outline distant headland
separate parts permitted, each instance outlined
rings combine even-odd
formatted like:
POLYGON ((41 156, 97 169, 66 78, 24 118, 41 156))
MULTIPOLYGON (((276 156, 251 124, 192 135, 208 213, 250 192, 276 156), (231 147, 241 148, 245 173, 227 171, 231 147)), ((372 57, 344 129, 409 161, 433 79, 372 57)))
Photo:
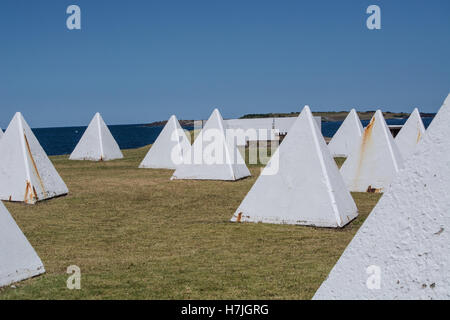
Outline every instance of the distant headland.
MULTIPOLYGON (((347 115, 349 111, 335 111, 331 112, 313 112, 313 116, 321 116, 323 121, 343 121, 347 115)), ((300 112, 291 112, 289 113, 271 113, 251 114, 247 114, 239 118, 241 119, 261 118, 280 117, 294 117, 298 116, 300 112)), ((409 113, 401 112, 383 112, 385 119, 404 119, 409 117, 409 113)), ((372 111, 357 112, 361 120, 370 120, 375 112, 374 110, 370 110, 372 111)), ((143 126, 150 127, 156 127, 163 126, 167 123, 167 119, 163 121, 156 121, 143 126)), ((194 126, 194 120, 179 120, 181 126, 186 127, 194 126)), ((436 115, 435 113, 420 113, 422 118, 433 117, 436 115)))

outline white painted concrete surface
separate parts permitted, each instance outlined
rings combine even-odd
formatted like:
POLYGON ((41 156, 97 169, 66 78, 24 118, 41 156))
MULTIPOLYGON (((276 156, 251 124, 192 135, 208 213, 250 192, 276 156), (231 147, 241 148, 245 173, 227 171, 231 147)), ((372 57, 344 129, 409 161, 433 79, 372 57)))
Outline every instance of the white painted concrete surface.
POLYGON ((26 202, 24 203, 33 204, 39 201, 62 195, 67 194, 68 190, 66 185, 56 170, 30 128, 20 113, 16 113, 8 127, 0 143, 0 200, 26 202))
POLYGON ((31 245, 1 201, 0 202, 0 287, 6 286, 19 281, 42 274, 45 270, 42 262, 31 245))
POLYGON ((365 129, 361 140, 349 155, 342 167, 340 171, 349 190, 355 192, 367 192, 369 187, 376 192, 384 192, 403 165, 403 159, 391 134, 387 126, 381 111, 377 110, 369 124, 365 129))
POLYGON ((395 138, 395 141, 404 160, 408 159, 413 152, 418 143, 425 133, 425 128, 419 112, 417 108, 415 108, 402 128, 395 138))
POLYGON ((314 299, 450 299, 450 207, 450 137, 450 93, 446 100, 410 158, 405 162, 405 166, 393 181, 388 191, 383 196, 359 230, 334 267, 328 277, 315 294, 314 299), (380 272, 373 272, 378 267, 380 272))
POLYGON ((185 132, 180 125, 175 115, 172 115, 156 140, 152 145, 149 151, 140 165, 139 168, 153 168, 176 169, 178 165, 183 162, 183 156, 187 156, 190 151, 191 145, 187 137, 185 132))
POLYGON ((347 157, 351 152, 360 142, 364 130, 358 115, 355 109, 352 109, 343 122, 329 143, 328 146, 333 157, 347 157))
POLYGON ((74 150, 70 156, 70 160, 106 161, 123 158, 123 155, 117 143, 99 113, 96 113, 74 150))
POLYGON ((231 221, 307 225, 325 227, 342 227, 357 216, 357 208, 340 174, 337 166, 316 123, 308 106, 306 106, 301 113, 263 171, 232 217, 231 221), (274 175, 272 171, 275 159, 279 159, 279 170, 274 175))

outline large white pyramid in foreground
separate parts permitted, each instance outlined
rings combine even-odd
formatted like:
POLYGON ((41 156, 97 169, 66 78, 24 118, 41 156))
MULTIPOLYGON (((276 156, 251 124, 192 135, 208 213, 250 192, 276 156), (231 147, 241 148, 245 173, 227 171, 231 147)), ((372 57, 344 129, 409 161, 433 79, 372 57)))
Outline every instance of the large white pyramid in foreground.
POLYGON ((0 200, 0 287, 6 286, 13 283, 44 273, 45 271, 44 267, 40 259, 2 202, 0 200))
POLYGON ((0 200, 17 201, 33 204, 38 201, 69 193, 67 187, 56 170, 30 128, 20 113, 16 113, 8 127, 0 143, 0 200))
POLYGON ((316 123, 308 106, 305 107, 259 177, 234 214, 231 221, 246 222, 261 222, 270 223, 308 225, 324 227, 342 227, 357 216, 357 208, 340 174, 337 166, 316 123), (277 166, 275 160, 279 162, 278 170, 274 170, 277 166))
POLYGON ((179 165, 173 175, 171 179, 193 179, 216 180, 237 180, 251 175, 236 145, 231 141, 227 141, 223 119, 219 111, 215 109, 194 142, 190 150, 190 154, 184 158, 183 164, 179 165))
POLYGON ((349 155, 340 170, 347 186, 350 191, 357 192, 364 192, 368 191, 375 192, 384 192, 403 164, 403 160, 388 127, 380 110, 378 109, 368 125, 365 129, 361 140, 349 155))
POLYGON ((4 134, 2 129, 0 127, 0 140, 2 138, 4 134))
POLYGON ((190 143, 184 131, 180 125, 175 115, 172 115, 166 124, 156 140, 152 145, 149 151, 140 165, 139 168, 155 168, 176 169, 178 165, 183 162, 183 156, 187 155, 191 147, 190 143))
POLYGON ((347 157, 360 141, 364 130, 362 126, 361 122, 355 109, 352 109, 343 122, 329 143, 328 146, 333 157, 347 157))
POLYGON ((448 191, 450 187, 450 125, 450 94, 411 157, 405 162, 405 166, 399 173, 367 219, 361 227, 332 270, 328 277, 315 294, 315 299, 450 299, 450 195, 448 191))
POLYGON ((402 128, 395 138, 395 141, 404 160, 408 159, 411 154, 413 153, 416 146, 426 131, 419 112, 417 108, 415 108, 402 128))
POLYGON ((99 113, 96 113, 73 152, 70 156, 70 160, 82 160, 101 161, 105 161, 123 158, 123 155, 117 143, 99 113))

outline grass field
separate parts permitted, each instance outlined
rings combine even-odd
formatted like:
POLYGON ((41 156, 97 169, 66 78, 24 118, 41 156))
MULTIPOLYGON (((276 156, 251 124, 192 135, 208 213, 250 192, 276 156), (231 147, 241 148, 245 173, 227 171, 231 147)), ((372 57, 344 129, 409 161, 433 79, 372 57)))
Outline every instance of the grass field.
POLYGON ((52 157, 54 164, 69 188, 70 195, 43 202, 33 206, 16 203, 5 204, 43 261, 47 272, 43 275, 0 290, 0 299, 310 299, 325 278, 351 239, 380 197, 376 194, 357 193, 353 194, 361 216, 341 230, 284 225, 230 223, 229 220, 260 172, 259 166, 250 166, 253 177, 235 182, 207 181, 170 181, 172 170, 137 169, 149 147, 124 151, 125 159, 103 163, 69 161, 67 156, 52 157), (67 290, 66 285, 68 265, 79 265, 82 275, 81 290, 67 290))

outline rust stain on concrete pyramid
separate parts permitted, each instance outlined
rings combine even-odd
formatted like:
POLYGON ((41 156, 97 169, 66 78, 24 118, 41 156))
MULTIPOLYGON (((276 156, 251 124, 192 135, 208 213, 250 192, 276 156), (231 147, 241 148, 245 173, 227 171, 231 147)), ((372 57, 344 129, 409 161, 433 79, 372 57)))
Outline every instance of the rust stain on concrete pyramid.
POLYGON ((96 113, 73 152, 70 156, 70 160, 106 161, 123 158, 123 155, 117 143, 99 113, 96 113))
POLYGON ((0 287, 6 286, 16 282, 30 278, 41 274, 45 272, 42 262, 6 208, 0 200, 0 287))
POLYGON ((380 110, 378 109, 368 125, 365 129, 361 140, 353 150, 342 166, 340 171, 349 190, 355 192, 384 192, 403 164, 403 159, 391 134, 380 110))
POLYGON ((450 206, 450 195, 448 191, 450 186, 450 95, 449 95, 414 152, 393 181, 389 189, 382 197, 359 230, 315 295, 313 299, 450 299, 450 206))
POLYGON ((183 157, 189 154, 191 146, 189 141, 184 131, 180 125, 175 115, 172 115, 166 124, 156 140, 153 144, 139 167, 142 168, 152 168, 175 169, 183 162, 183 157))
POLYGON ((328 146, 332 155, 335 157, 347 157, 350 153, 357 145, 360 141, 364 130, 362 126, 361 122, 355 109, 352 109, 333 137, 328 146))
POLYGON ((316 123, 308 106, 305 107, 259 177, 234 214, 231 221, 236 222, 257 222, 281 224, 292 224, 325 227, 342 227, 348 223, 357 216, 357 208, 351 195, 347 189, 337 166, 316 123))
POLYGON ((415 108, 402 128, 395 138, 395 141, 404 160, 407 160, 414 151, 415 147, 423 136, 425 132, 425 128, 419 112, 417 108, 415 108))
POLYGON ((39 201, 69 193, 67 187, 61 178, 30 128, 20 113, 16 113, 8 127, 0 143, 0 199, 2 200, 23 202, 33 204, 39 201))
POLYGON ((183 163, 178 166, 171 179, 189 179, 212 180, 238 180, 251 175, 237 147, 234 142, 227 139, 223 119, 218 109, 215 109, 206 123, 204 127, 195 140, 188 155, 183 158, 183 163))

